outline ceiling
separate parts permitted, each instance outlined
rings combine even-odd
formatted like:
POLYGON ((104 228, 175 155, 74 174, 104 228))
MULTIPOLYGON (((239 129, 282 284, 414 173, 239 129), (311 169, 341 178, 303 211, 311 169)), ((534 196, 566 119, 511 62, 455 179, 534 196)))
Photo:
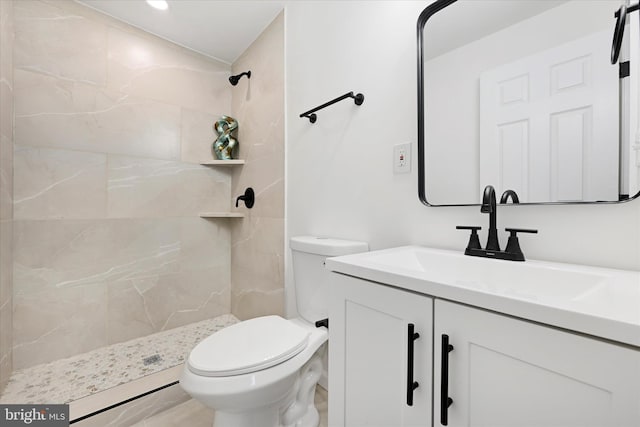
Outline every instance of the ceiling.
MULTIPOLYGON (((288 0, 167 0, 169 8, 164 11, 154 9, 143 0, 75 0, 78 2, 163 38, 228 64, 232 64, 251 44, 284 8, 288 0)), ((426 41, 437 40, 437 45, 430 45, 427 50, 429 59, 518 21, 562 4, 568 0, 522 0, 511 2, 500 0, 487 0, 480 2, 473 0, 462 0, 458 4, 447 8, 437 14, 438 19, 431 19, 428 26, 430 35, 426 41), (472 19, 468 22, 460 22, 465 17, 483 16, 482 20, 472 19), (457 8, 463 3, 466 13, 461 17, 457 8), (451 22, 459 22, 456 28, 452 28, 451 22), (461 32, 457 28, 465 28, 461 32)))
POLYGON ((168 0, 169 8, 165 11, 156 10, 149 6, 145 0, 75 0, 106 14, 168 40, 231 65, 273 20, 284 7, 285 1, 265 0, 168 0))
POLYGON ((520 0, 516 1, 494 0, 479 1, 475 0, 462 0, 436 13, 425 25, 425 47, 426 59, 430 59, 481 38, 567 2, 569 0, 520 0))

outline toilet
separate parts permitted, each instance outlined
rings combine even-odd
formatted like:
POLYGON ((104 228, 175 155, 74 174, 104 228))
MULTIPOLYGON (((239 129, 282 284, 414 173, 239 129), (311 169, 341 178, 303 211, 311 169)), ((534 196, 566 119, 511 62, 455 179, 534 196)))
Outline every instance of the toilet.
POLYGON ((316 322, 327 318, 327 284, 332 274, 324 268, 324 261, 328 257, 368 251, 368 243, 307 236, 303 236, 290 239, 297 307, 300 317, 288 320, 278 316, 264 316, 240 322, 219 331, 206 338, 193 348, 184 366, 180 379, 180 386, 196 400, 215 410, 214 427, 316 427, 320 421, 314 402, 315 388, 323 372, 328 332, 324 326, 315 327, 316 322))

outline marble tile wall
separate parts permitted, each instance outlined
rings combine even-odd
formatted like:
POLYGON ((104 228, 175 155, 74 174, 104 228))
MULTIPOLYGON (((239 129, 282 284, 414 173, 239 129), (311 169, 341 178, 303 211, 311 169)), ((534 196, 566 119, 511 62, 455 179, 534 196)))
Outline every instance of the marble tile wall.
POLYGON ((11 374, 12 368, 12 300, 12 247, 13 211, 12 207, 13 191, 13 92, 14 88, 12 55, 13 49, 13 1, 0 1, 0 394, 4 388, 11 374))
POLYGON ((246 187, 253 187, 256 193, 256 202, 252 209, 242 209, 247 216, 242 222, 233 223, 231 232, 232 248, 232 290, 231 301, 233 314, 242 319, 269 314, 284 314, 284 88, 284 12, 282 12, 232 66, 233 74, 251 70, 251 79, 242 78, 233 89, 232 107, 233 115, 239 122, 238 136, 240 143, 240 155, 246 162, 242 168, 234 171, 232 182, 232 196, 243 194, 246 187))
POLYGON ((210 147, 215 135, 211 127, 216 118, 231 111, 230 67, 177 46, 101 14, 70 0, 22 0, 13 2, 15 37, 13 61, 14 132, 13 233, 13 369, 20 369, 230 312, 231 287, 231 219, 209 220, 199 218, 199 212, 230 210, 232 171, 201 166, 197 163, 212 159, 210 147))

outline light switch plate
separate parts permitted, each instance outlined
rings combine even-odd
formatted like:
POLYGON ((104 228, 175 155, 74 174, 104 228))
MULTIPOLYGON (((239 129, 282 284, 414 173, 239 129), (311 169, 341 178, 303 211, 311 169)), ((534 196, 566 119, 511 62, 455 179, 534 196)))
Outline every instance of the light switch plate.
POLYGON ((406 143, 404 144, 398 144, 393 147, 393 168, 394 174, 410 173, 411 169, 411 143, 406 143))

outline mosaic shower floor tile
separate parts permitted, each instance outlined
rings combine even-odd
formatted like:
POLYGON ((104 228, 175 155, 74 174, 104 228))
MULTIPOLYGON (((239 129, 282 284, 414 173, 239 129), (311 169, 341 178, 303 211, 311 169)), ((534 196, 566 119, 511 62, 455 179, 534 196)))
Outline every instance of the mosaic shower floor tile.
POLYGON ((7 404, 67 403, 181 364, 184 362, 190 351, 198 342, 215 332, 239 321, 235 316, 228 314, 121 343, 100 348, 89 352, 20 370, 13 373, 5 390, 0 399, 0 403, 7 404))

